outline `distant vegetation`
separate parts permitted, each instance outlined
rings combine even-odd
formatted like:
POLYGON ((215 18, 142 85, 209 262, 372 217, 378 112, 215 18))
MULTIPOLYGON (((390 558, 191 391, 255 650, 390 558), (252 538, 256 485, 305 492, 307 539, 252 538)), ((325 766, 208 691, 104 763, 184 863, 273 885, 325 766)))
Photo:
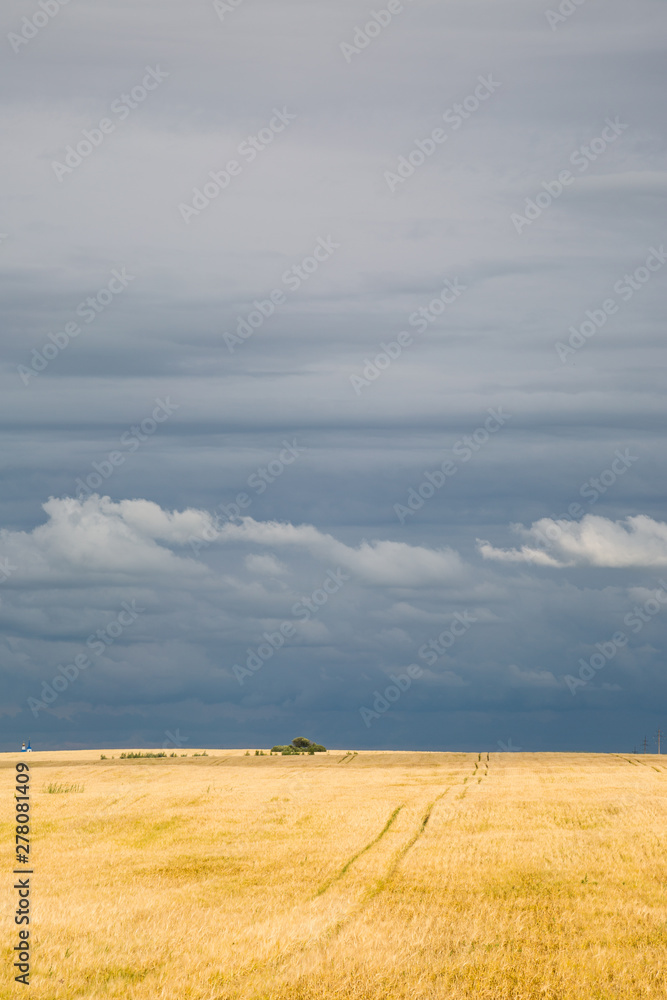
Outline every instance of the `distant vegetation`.
POLYGON ((287 755, 305 753, 313 754, 319 752, 326 752, 326 747, 320 744, 312 742, 304 737, 297 737, 288 745, 276 745, 271 749, 271 753, 279 753, 283 755, 287 755))
POLYGON ((68 785, 66 784, 50 783, 45 787, 45 791, 50 794, 80 793, 84 791, 84 784, 72 784, 68 785))
POLYGON ((120 759, 154 758, 163 758, 167 757, 166 752, 124 752, 120 754, 120 759))

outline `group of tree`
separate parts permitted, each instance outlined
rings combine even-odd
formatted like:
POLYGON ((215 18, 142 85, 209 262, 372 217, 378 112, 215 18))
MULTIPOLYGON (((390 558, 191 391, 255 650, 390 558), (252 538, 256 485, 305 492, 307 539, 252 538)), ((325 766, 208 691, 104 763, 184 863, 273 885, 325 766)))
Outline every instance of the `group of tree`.
POLYGON ((288 745, 277 745, 271 748, 271 753, 279 753, 283 755, 299 754, 306 753, 312 754, 320 752, 326 752, 326 747, 320 744, 312 742, 308 739, 304 737, 297 737, 288 745))

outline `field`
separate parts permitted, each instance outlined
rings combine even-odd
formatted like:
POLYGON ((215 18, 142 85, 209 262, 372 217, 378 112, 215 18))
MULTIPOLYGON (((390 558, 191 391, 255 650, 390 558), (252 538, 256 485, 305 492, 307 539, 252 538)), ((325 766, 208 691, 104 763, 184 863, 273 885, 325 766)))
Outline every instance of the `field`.
MULTIPOLYGON (((119 760, 119 750, 31 754, 34 971, 29 989, 12 982, 14 889, 6 876, 2 898, 2 998, 164 1000, 446 998, 450 1000, 619 1000, 667 997, 667 768, 660 756, 501 753, 332 752, 311 756, 245 756, 244 751, 209 751, 206 757, 119 760)), ((0 848, 6 873, 13 867, 13 775, 18 753, 0 755, 3 781, 0 848)))

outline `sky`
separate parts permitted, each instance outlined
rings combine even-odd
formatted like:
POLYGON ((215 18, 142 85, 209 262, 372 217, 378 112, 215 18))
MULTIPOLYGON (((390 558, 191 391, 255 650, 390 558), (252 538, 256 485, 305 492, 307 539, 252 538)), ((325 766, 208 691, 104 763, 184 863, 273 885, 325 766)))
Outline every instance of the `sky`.
POLYGON ((626 752, 667 726, 667 547, 663 305, 666 279, 664 91, 667 9, 661 0, 342 0, 131 0, 8 0, 1 17, 5 184, 1 188, 3 485, 0 512, 0 749, 112 747, 269 747, 302 734, 331 748, 626 752))

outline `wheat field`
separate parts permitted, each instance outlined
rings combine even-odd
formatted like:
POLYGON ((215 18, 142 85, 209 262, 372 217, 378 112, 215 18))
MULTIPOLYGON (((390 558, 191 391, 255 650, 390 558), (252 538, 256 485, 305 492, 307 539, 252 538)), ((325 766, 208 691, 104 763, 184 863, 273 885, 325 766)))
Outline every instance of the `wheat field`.
MULTIPOLYGON (((30 988, 13 983, 12 961, 14 897, 7 878, 3 895, 3 997, 161 1000, 446 998, 450 1000, 621 1000, 667 997, 667 769, 659 756, 506 753, 332 752, 310 756, 246 756, 245 751, 209 751, 206 757, 119 760, 119 750, 31 754, 33 896, 31 932, 34 948, 30 988)), ((2 754, 2 848, 7 873, 13 866, 13 764, 24 755, 2 754)))

